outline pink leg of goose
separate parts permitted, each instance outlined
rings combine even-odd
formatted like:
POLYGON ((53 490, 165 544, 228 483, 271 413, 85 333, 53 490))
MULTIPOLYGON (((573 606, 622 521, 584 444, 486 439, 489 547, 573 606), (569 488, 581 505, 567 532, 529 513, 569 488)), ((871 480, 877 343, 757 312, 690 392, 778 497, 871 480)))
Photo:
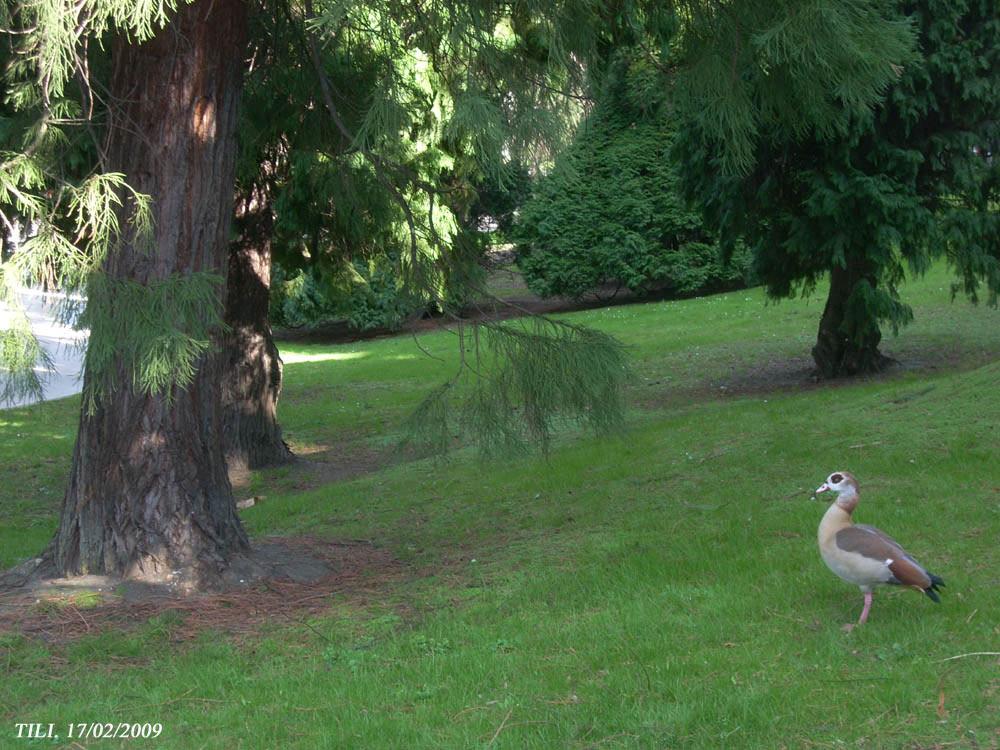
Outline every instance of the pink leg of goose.
POLYGON ((858 624, 864 624, 867 620, 871 606, 873 597, 872 592, 866 592, 864 595, 864 606, 858 624))

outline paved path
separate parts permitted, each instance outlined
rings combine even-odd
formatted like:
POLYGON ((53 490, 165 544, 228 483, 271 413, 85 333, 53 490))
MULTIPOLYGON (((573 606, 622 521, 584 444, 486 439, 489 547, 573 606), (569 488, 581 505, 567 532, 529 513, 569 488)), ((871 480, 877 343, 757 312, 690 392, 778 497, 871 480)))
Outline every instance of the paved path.
MULTIPOLYGON (((22 398, 12 403, 0 403, 0 408, 30 404, 42 400, 51 400, 79 393, 82 388, 82 374, 83 360, 88 332, 78 331, 58 321, 58 305, 67 296, 60 293, 48 293, 35 289, 26 288, 19 291, 20 300, 31 323, 32 329, 40 343, 51 359, 51 367, 47 368, 40 366, 36 369, 40 373, 43 385, 43 398, 22 398)), ((6 324, 12 312, 0 303, 0 328, 6 324)))

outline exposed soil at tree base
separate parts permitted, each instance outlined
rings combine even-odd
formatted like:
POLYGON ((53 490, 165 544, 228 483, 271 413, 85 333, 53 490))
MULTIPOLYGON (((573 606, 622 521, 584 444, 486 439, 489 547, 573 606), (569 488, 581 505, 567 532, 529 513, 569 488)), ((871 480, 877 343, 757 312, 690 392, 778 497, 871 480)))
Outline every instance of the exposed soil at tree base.
POLYGON ((334 596, 362 602, 374 597, 388 584, 406 578, 410 569, 387 550, 363 540, 330 540, 308 536, 264 538, 256 541, 249 559, 237 560, 227 573, 228 584, 215 592, 182 594, 160 586, 117 580, 102 576, 86 576, 69 579, 31 579, 0 588, 0 632, 14 632, 56 644, 110 630, 129 630, 158 617, 165 618, 172 642, 188 641, 207 629, 239 638, 251 636, 274 624, 303 624, 308 615, 327 610, 334 596), (258 573, 253 579, 239 579, 239 575, 258 573))

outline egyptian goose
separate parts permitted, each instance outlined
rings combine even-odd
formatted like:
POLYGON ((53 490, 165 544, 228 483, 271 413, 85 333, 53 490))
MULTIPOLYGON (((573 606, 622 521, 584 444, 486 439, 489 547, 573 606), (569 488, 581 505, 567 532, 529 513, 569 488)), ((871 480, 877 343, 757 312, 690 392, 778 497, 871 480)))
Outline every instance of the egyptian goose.
POLYGON ((904 551, 898 543, 877 528, 867 525, 854 525, 851 514, 859 502, 859 486, 854 476, 846 471, 832 473, 816 491, 816 495, 828 491, 836 492, 837 497, 823 517, 818 530, 818 540, 821 556, 828 567, 843 580, 858 585, 864 594, 864 605, 858 624, 866 623, 871 605, 873 587, 882 584, 905 585, 922 591, 935 602, 940 602, 937 589, 945 584, 942 579, 926 570, 904 551))

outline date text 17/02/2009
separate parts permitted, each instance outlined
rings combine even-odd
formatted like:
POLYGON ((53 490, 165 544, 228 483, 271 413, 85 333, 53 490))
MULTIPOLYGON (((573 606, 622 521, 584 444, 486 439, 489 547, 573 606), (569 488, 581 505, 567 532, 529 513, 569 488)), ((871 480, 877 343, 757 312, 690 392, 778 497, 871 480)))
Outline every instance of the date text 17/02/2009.
POLYGON ((159 737, 163 730, 161 723, 107 722, 78 722, 58 725, 53 723, 15 723, 16 738, 21 739, 149 739, 159 737), (66 730, 61 734, 60 729, 66 730))

